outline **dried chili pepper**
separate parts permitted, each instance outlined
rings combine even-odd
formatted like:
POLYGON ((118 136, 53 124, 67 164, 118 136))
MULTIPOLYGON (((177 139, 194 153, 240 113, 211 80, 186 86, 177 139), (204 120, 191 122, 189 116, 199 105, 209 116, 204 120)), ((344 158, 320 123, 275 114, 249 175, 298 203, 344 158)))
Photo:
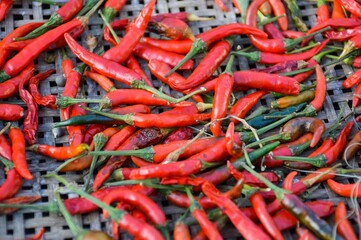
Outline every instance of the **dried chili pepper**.
POLYGON ((55 72, 54 68, 49 70, 45 72, 41 73, 40 73, 32 77, 29 81, 29 88, 30 92, 34 99, 37 104, 43 106, 53 109, 57 109, 57 107, 55 103, 57 98, 53 95, 42 96, 38 90, 38 86, 40 81, 45 79, 49 77, 51 74, 55 72))
POLYGON ((9 133, 9 137, 11 141, 12 145, 12 155, 11 159, 13 160, 15 167, 15 168, 20 175, 24 178, 28 180, 34 179, 31 173, 28 168, 28 165, 26 161, 25 146, 25 140, 24 135, 20 129, 15 127, 11 127, 9 133))
POLYGON ((359 182, 355 183, 351 183, 345 184, 337 182, 331 179, 328 179, 327 182, 328 186, 330 187, 333 192, 341 196, 346 197, 355 197, 360 198, 361 196, 361 191, 359 182))
POLYGON ((75 157, 81 154, 86 151, 88 151, 89 147, 87 144, 83 144, 68 146, 60 147, 56 147, 44 144, 37 144, 27 148, 30 150, 38 153, 45 156, 58 160, 64 160, 75 157))
POLYGON ((64 23, 69 21, 70 20, 80 11, 83 6, 83 1, 81 0, 70 0, 59 9, 52 15, 51 15, 50 19, 41 26, 37 28, 23 37, 19 37, 15 39, 18 41, 21 41, 38 37, 39 36, 54 28, 59 26, 64 23))
POLYGON ((165 144, 170 143, 175 141, 188 140, 192 138, 192 129, 191 129, 188 127, 180 127, 171 133, 163 142, 165 144))
POLYGON ((344 202, 342 201, 340 201, 337 206, 335 210, 335 223, 337 227, 337 231, 340 235, 346 239, 354 240, 358 239, 350 223, 347 218, 348 218, 348 216, 346 206, 344 202))

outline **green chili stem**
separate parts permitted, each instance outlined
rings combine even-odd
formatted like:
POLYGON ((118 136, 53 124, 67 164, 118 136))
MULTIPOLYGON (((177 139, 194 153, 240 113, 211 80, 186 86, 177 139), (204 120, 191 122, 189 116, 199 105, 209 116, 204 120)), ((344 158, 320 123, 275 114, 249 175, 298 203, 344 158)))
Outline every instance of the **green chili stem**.
POLYGON ((319 43, 313 43, 315 44, 311 44, 306 46, 302 48, 299 48, 289 52, 286 53, 288 54, 292 54, 301 52, 305 50, 307 50, 319 45, 319 43))
POLYGON ((133 125, 132 119, 131 119, 134 114, 127 114, 121 115, 109 113, 104 112, 95 110, 84 106, 82 106, 80 107, 88 111, 95 113, 99 115, 105 116, 113 119, 123 121, 128 124, 131 125, 133 125))
POLYGON ((33 209, 46 212, 55 212, 53 213, 59 212, 59 210, 58 205, 54 202, 50 202, 52 203, 44 204, 8 204, 0 203, 0 208, 8 208, 27 209, 33 209))
POLYGON ((184 191, 184 186, 180 186, 174 185, 171 186, 167 185, 163 185, 159 184, 159 181, 155 181, 154 179, 149 179, 145 180, 128 180, 118 181, 104 184, 106 185, 104 186, 122 186, 139 184, 143 186, 144 186, 157 189, 166 190, 171 190, 184 191))
POLYGON ((143 159, 148 161, 152 161, 155 153, 154 152, 153 147, 146 147, 146 148, 135 150, 129 150, 109 151, 92 151, 88 153, 89 155, 98 156, 134 156, 139 157, 143 159))
POLYGON ((302 162, 310 164, 316 167, 323 167, 326 165, 326 161, 323 155, 323 154, 317 156, 312 158, 295 156, 274 156, 274 159, 288 161, 298 162, 302 162))
POLYGON ((256 141, 247 145, 246 148, 251 148, 261 144, 267 143, 268 142, 277 140, 282 141, 286 141, 291 139, 291 137, 289 133, 280 133, 278 134, 272 135, 268 137, 266 137, 260 140, 261 141, 256 141))
POLYGON ((0 162, 4 164, 7 171, 8 171, 13 168, 15 167, 13 162, 12 162, 1 156, 0 157, 0 162))
POLYGON ((118 36, 112 27, 109 22, 106 18, 102 13, 100 10, 98 12, 102 19, 105 25, 107 26, 113 37, 117 44, 118 42, 119 44, 120 40, 118 36))
POLYGON ((269 110, 269 108, 262 105, 259 107, 244 119, 247 121, 261 115, 267 111, 269 110))

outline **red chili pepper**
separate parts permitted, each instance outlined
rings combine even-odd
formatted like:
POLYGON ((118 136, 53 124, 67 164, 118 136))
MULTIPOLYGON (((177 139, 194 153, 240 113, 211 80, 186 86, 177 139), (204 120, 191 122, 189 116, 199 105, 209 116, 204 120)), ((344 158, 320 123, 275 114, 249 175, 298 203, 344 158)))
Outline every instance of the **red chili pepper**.
POLYGON ((89 150, 89 145, 85 144, 74 145, 70 146, 56 147, 44 144, 35 144, 37 145, 32 145, 29 149, 42 155, 45 156, 58 160, 66 160, 77 156, 84 152, 89 150))
POLYGON ((14 2, 14 0, 2 0, 0 3, 0 22, 2 22, 5 18, 8 11, 13 4, 14 2))
POLYGON ((337 232, 345 239, 353 240, 357 240, 358 238, 356 235, 352 226, 348 220, 348 216, 346 206, 344 202, 342 201, 340 201, 337 206, 335 210, 335 224, 337 227, 337 232))
MULTIPOLYGON (((68 134, 69 144, 72 145, 78 145, 82 143, 83 143, 84 135, 86 130, 86 126, 84 125, 77 125, 75 126, 70 126, 67 128, 68 132, 69 136, 68 134)), ((86 106, 86 104, 82 103, 81 104, 77 104, 73 106, 72 106, 70 115, 71 117, 82 116, 86 114, 86 110, 85 110, 80 106, 86 106)))
POLYGON ((361 33, 361 27, 354 27, 356 28, 352 28, 346 29, 342 31, 327 31, 326 33, 326 37, 332 40, 337 41, 343 41, 341 42, 348 40, 353 37, 361 33))
POLYGON ((326 0, 318 0, 317 3, 317 14, 316 12, 317 18, 317 23, 319 24, 325 21, 330 18, 330 15, 328 7, 325 1, 326 0))
POLYGON ((290 95, 298 95, 300 90, 300 86, 298 82, 292 78, 283 76, 276 74, 272 74, 243 70, 245 71, 240 71, 234 72, 234 85, 238 87, 258 88, 267 91, 273 91, 290 95))
POLYGON ((129 57, 133 50, 140 40, 144 33, 147 27, 149 21, 156 2, 156 0, 151 0, 142 10, 138 16, 128 25, 128 31, 119 44, 105 52, 103 56, 106 60, 107 59, 114 61, 118 63, 123 63, 129 57))
POLYGON ((27 161, 26 163, 25 144, 25 140, 24 135, 20 129, 19 128, 11 127, 9 133, 9 137, 11 141, 12 145, 12 155, 11 159, 13 160, 15 167, 15 168, 20 175, 24 178, 28 180, 34 179, 31 173, 28 168, 27 161))
POLYGON ((235 52, 235 54, 246 57, 252 61, 264 64, 275 64, 287 61, 296 60, 306 60, 311 58, 321 51, 326 45, 329 41, 329 39, 325 39, 327 40, 322 41, 319 45, 311 49, 301 53, 287 54, 280 54, 268 52, 235 52))
POLYGON ((112 91, 116 89, 114 83, 108 78, 100 74, 93 72, 89 71, 85 71, 84 74, 84 76, 86 76, 93 80, 97 83, 99 84, 99 85, 104 91, 108 92, 112 91))
POLYGON ((224 213, 226 214, 237 229, 245 239, 270 239, 267 234, 266 234, 241 211, 229 198, 222 196, 216 188, 211 183, 205 182, 202 186, 202 190, 206 196, 210 198, 218 207, 222 208, 224 213))
POLYGON ((153 83, 152 82, 144 72, 143 70, 136 59, 133 55, 130 55, 126 62, 126 66, 131 69, 133 70, 141 76, 143 81, 149 86, 153 87, 153 83))
POLYGON ((285 38, 294 39, 301 38, 305 36, 305 33, 297 31, 291 30, 286 30, 288 31, 283 31, 282 34, 285 38))
POLYGON ((339 0, 343 7, 348 11, 354 15, 358 17, 361 17, 361 6, 357 1, 353 0, 339 0))
POLYGON ((331 179, 328 179, 327 182, 328 186, 330 187, 333 192, 341 196, 346 197, 355 197, 360 198, 361 196, 361 186, 359 183, 343 184, 335 181, 331 179))
MULTIPOLYGON (((284 39, 284 37, 281 31, 272 23, 268 23, 263 26, 264 31, 268 34, 269 37, 273 39, 284 39)), ((267 19, 266 17, 265 19, 267 19)))
MULTIPOLYGON (((102 200, 105 203, 109 205, 113 202, 117 201, 121 201, 129 204, 142 210, 149 218, 153 224, 163 226, 166 224, 166 218, 164 213, 156 203, 151 199, 145 195, 129 189, 124 189, 121 191, 114 191, 107 194, 102 200)), ((108 213, 103 209, 103 217, 106 218, 108 217, 108 213)))
POLYGON ((282 31, 284 31, 288 30, 288 21, 286 13, 286 9, 285 9, 284 5, 281 0, 270 0, 269 2, 276 17, 277 16, 285 15, 285 16, 278 19, 277 20, 278 23, 282 31))
POLYGON ((9 121, 16 121, 24 117, 25 113, 24 114, 24 109, 19 105, 12 104, 0 103, 0 120, 9 121))
POLYGON ((23 124, 24 124, 23 130, 26 141, 30 144, 35 144, 36 142, 36 137, 38 126, 38 106, 35 101, 31 94, 26 90, 24 88, 24 84, 25 79, 23 79, 24 81, 21 82, 19 86, 19 93, 22 100, 27 104, 28 110, 23 124))
MULTIPOLYGON (((1 204, 26 204, 35 202, 42 198, 41 197, 36 195, 34 196, 21 196, 9 198, 2 201, 1 200, 1 204)), ((20 209, 16 208, 9 207, 7 208, 1 208, 0 211, 1 214, 11 214, 15 212, 20 209)))
POLYGON ((173 239, 176 240, 190 240, 192 239, 191 236, 189 229, 186 224, 182 221, 183 222, 177 221, 174 227, 173 234, 173 239))
POLYGON ((43 106, 53 109, 57 109, 56 102, 56 97, 55 95, 51 95, 43 96, 41 94, 38 90, 38 86, 40 81, 44 80, 56 71, 54 69, 50 69, 45 72, 41 73, 38 74, 32 77, 29 82, 29 88, 30 92, 34 99, 37 104, 43 106))
POLYGON ((109 21, 114 18, 117 13, 121 10, 126 3, 128 1, 124 0, 107 0, 105 3, 103 11, 103 13, 106 19, 109 21))
POLYGON ((361 81, 361 69, 359 69, 353 73, 345 80, 343 81, 342 86, 345 88, 350 88, 357 84, 359 84, 361 81))
POLYGON ((228 12, 228 9, 223 0, 215 0, 215 2, 218 6, 220 8, 225 12, 228 12))
MULTIPOLYGON (((253 107, 262 97, 268 93, 269 92, 265 91, 260 90, 245 96, 239 99, 232 107, 229 112, 229 114, 236 116, 240 118, 244 118, 247 114, 253 107)), ((239 122, 235 119, 231 119, 232 122, 236 123, 239 122)), ((238 74, 236 71, 235 73, 235 78, 238 74)))
POLYGON ((357 107, 360 100, 360 98, 356 95, 361 95, 361 84, 358 84, 356 88, 355 93, 353 98, 352 107, 355 108, 357 107))
POLYGON ((250 197, 250 201, 255 212, 258 218, 268 233, 269 234, 270 234, 273 239, 283 239, 283 237, 280 231, 275 224, 272 218, 268 212, 266 206, 265 200, 264 199, 260 193, 255 193, 250 197))
POLYGON ((352 66, 358 68, 360 68, 361 66, 361 57, 360 56, 356 56, 353 61, 352 66))
POLYGON ((185 39, 194 39, 194 36, 191 29, 187 24, 187 23, 179 19, 175 18, 164 18, 160 21, 149 21, 149 25, 148 25, 147 29, 152 32, 163 35, 168 38, 176 40, 185 39))
POLYGON ((30 238, 26 238, 26 240, 41 240, 46 230, 43 226, 38 232, 31 237, 30 238))
POLYGON ((346 147, 342 157, 345 161, 348 161, 352 159, 355 155, 361 148, 360 144, 361 142, 361 131, 359 131, 352 137, 351 141, 349 141, 346 147))
POLYGON ((175 141, 188 140, 192 138, 192 129, 191 129, 188 127, 180 127, 174 131, 165 139, 163 143, 166 144, 170 143, 175 141))
POLYGON ((102 131, 108 127, 102 124, 93 124, 89 126, 84 135, 83 143, 84 142, 86 144, 90 144, 95 134, 96 134, 102 131))
POLYGON ((296 231, 299 236, 299 240, 317 240, 317 239, 311 232, 304 228, 298 227, 297 227, 296 231))
POLYGON ((243 150, 241 146, 234 140, 234 133, 235 135, 234 128, 234 122, 230 122, 230 124, 229 124, 225 135, 226 147, 228 153, 233 157, 239 157, 243 155, 243 150))

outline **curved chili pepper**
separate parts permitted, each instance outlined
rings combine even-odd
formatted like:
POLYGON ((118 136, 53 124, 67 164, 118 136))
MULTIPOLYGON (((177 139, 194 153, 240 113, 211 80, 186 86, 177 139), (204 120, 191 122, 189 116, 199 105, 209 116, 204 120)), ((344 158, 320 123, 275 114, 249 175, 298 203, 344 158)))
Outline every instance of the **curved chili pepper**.
POLYGON ((156 2, 156 0, 150 0, 148 4, 144 7, 140 13, 128 26, 128 30, 127 32, 119 44, 105 52, 103 56, 106 60, 107 59, 114 61, 118 63, 122 63, 128 58, 139 41, 143 35, 147 27, 149 21, 156 2))
POLYGON ((99 84, 99 85, 104 91, 108 92, 112 91, 116 89, 114 83, 108 78, 100 74, 93 72, 89 71, 85 71, 84 74, 84 76, 86 76, 93 80, 97 83, 99 84))
POLYGON ((346 29, 342 31, 327 31, 326 33, 326 37, 332 40, 339 41, 344 41, 348 40, 353 37, 361 33, 361 27, 356 27, 354 28, 346 29))
POLYGON ((274 108, 285 108, 296 105, 313 100, 315 96, 315 91, 311 90, 307 90, 302 92, 297 96, 286 96, 278 99, 271 102, 271 107, 274 108))
POLYGON ((297 31, 291 30, 286 30, 288 31, 283 31, 282 34, 285 38, 294 39, 301 38, 305 36, 305 33, 297 31))
POLYGON ((352 66, 358 68, 360 68, 361 66, 361 57, 360 56, 356 56, 353 61, 352 66))
POLYGON ((2 22, 5 18, 8 11, 13 4, 14 2, 14 0, 4 0, 0 2, 0 22, 2 22))
MULTIPOLYGON (((145 195, 139 193, 135 191, 129 189, 125 189, 120 192, 112 192, 106 195, 102 200, 105 203, 109 205, 115 201, 121 201, 127 203, 140 209, 145 213, 154 224, 162 226, 166 225, 166 218, 164 213, 154 201, 145 195)), ((108 213, 103 209, 103 214, 104 218, 108 218, 108 213)))
POLYGON ((218 7, 222 9, 222 11, 227 12, 228 12, 228 9, 223 0, 215 0, 215 2, 218 6, 218 7))
POLYGON ((283 188, 287 190, 292 191, 293 187, 293 182, 294 178, 298 173, 297 171, 293 171, 291 172, 285 177, 284 182, 283 188))
POLYGON ((24 114, 24 109, 19 105, 12 104, 0 103, 0 120, 9 121, 16 121, 24 117, 25 113, 24 114))
POLYGON ((51 15, 50 19, 41 26, 37 28, 25 36, 15 39, 18 41, 26 40, 28 39, 35 38, 60 25, 70 20, 80 11, 83 6, 83 1, 81 0, 70 0, 59 9, 52 15, 51 15))
POLYGON ((247 58, 252 61, 264 64, 276 64, 282 62, 294 60, 305 60, 309 59, 319 53, 326 45, 329 41, 329 39, 325 39, 327 40, 322 41, 319 45, 311 49, 301 53, 287 54, 281 54, 266 52, 261 52, 257 51, 253 52, 233 52, 237 55, 243 56, 247 58))
POLYGON ((234 72, 234 86, 241 87, 256 88, 261 89, 267 91, 272 91, 286 94, 291 95, 298 95, 300 90, 300 86, 298 82, 292 78, 286 77, 276 74, 270 74, 261 72, 257 72, 244 70, 245 71, 238 71, 234 72))
POLYGON ((126 66, 131 69, 133 70, 141 76, 143 81, 149 86, 153 86, 153 84, 152 82, 144 72, 140 65, 139 64, 136 58, 132 55, 130 55, 126 62, 126 66))
POLYGON ((141 76, 134 71, 127 68, 113 61, 106 59, 88 51, 79 45, 67 32, 64 36, 69 46, 75 55, 88 65, 89 65, 96 71, 106 76, 123 83, 130 85, 132 81, 137 80, 141 80, 141 76))
POLYGON ((194 37, 191 28, 183 21, 179 19, 175 18, 164 18, 160 21, 149 21, 149 23, 147 29, 152 32, 163 35, 168 38, 176 40, 183 39, 193 39, 194 37))
POLYGON ((84 137, 83 142, 86 144, 90 144, 95 134, 96 134, 106 129, 107 127, 106 125, 102 124, 93 124, 89 126, 84 134, 84 137))
POLYGON ((242 147, 234 140, 235 131, 234 133, 234 122, 230 122, 230 124, 229 124, 225 135, 226 147, 228 153, 233 157, 239 157, 243 155, 243 151, 242 147))
POLYGON ((322 120, 320 120, 316 118, 304 117, 300 117, 302 118, 296 118, 289 121, 281 128, 280 132, 283 133, 289 133, 291 137, 291 141, 295 140, 301 136, 306 132, 312 132, 313 136, 310 145, 312 147, 314 147, 318 142, 321 138, 325 130, 325 125, 322 120))
POLYGON ((277 21, 282 31, 284 31, 288 30, 288 21, 286 13, 286 10, 282 2, 283 1, 277 0, 270 0, 269 2, 276 17, 277 16, 285 15, 286 16, 277 19, 277 21))
POLYGON ((35 144, 37 145, 33 145, 28 149, 30 150, 38 153, 45 156, 58 160, 64 160, 75 157, 79 155, 84 152, 89 150, 89 145, 85 144, 74 145, 70 146, 56 147, 44 144, 35 144))
POLYGON ((31 94, 26 90, 24 88, 24 81, 21 81, 20 85, 19 86, 19 93, 21 98, 27 105, 28 109, 23 125, 24 125, 23 130, 26 141, 30 144, 35 144, 36 142, 36 135, 38 127, 38 106, 35 101, 31 94))
MULTIPOLYGON (((111 27, 115 30, 123 29, 128 25, 129 21, 127 18, 122 19, 116 20, 110 23, 111 27)), ((103 36, 104 40, 105 40, 114 46, 117 45, 117 42, 113 37, 108 27, 106 25, 103 30, 103 36)))
POLYGON ((104 15, 107 20, 108 21, 109 21, 114 18, 117 13, 121 10, 126 3, 128 1, 124 0, 107 0, 105 3, 104 7, 103 12, 104 15))
POLYGON ((251 70, 260 72, 271 73, 283 73, 296 70, 300 68, 304 67, 304 61, 298 61, 290 60, 292 61, 287 61, 280 63, 261 69, 251 69, 251 70))
POLYGON ((12 155, 11 159, 13 160, 15 167, 15 168, 20 175, 24 178, 28 180, 34 179, 31 173, 28 168, 28 165, 26 161, 25 146, 25 140, 24 135, 20 129, 19 128, 11 127, 9 133, 9 137, 11 141, 12 145, 12 155))
POLYGON ((56 97, 57 96, 53 95, 42 96, 38 90, 38 86, 40 81, 45 79, 55 72, 54 68, 49 70, 45 72, 41 73, 40 73, 32 77, 29 82, 29 88, 30 92, 34 99, 37 104, 43 106, 53 109, 57 109, 56 102, 56 97))
POLYGON ((226 214, 237 229, 245 239, 270 239, 267 234, 266 234, 241 211, 229 198, 222 196, 216 188, 210 182, 205 182, 202 186, 202 190, 206 196, 207 196, 216 204, 221 208, 222 208, 224 213, 226 214))
POLYGON ((325 21, 330 18, 330 16, 328 8, 326 3, 325 0, 318 0, 317 3, 317 14, 316 12, 317 18, 317 23, 319 24, 325 21))
POLYGON ((265 201, 260 193, 255 193, 250 197, 250 201, 255 212, 260 221, 266 230, 271 236, 274 239, 283 239, 283 237, 280 231, 275 224, 272 218, 268 212, 266 208, 266 205, 265 201))
POLYGON ((335 181, 331 179, 328 179, 327 182, 328 186, 330 187, 333 192, 341 196, 346 197, 355 197, 360 198, 361 196, 361 186, 359 183, 345 184, 340 183, 335 181))
POLYGON ((343 7, 348 11, 358 17, 361 17, 361 6, 357 1, 353 0, 339 0, 343 7))
POLYGON ((351 225, 347 218, 348 218, 348 216, 346 206, 344 202, 342 201, 340 201, 337 206, 335 210, 335 223, 337 227, 337 231, 340 235, 346 239, 355 240, 359 239, 358 238, 355 233, 352 226, 351 225))
MULTIPOLYGON (((43 51, 63 37, 64 33, 66 33, 78 27, 85 26, 90 15, 94 11, 90 11, 88 16, 76 18, 56 28, 49 31, 35 39, 32 43, 24 47, 21 51, 8 61, 2 68, 0 72, 0 80, 1 82, 12 77, 16 75, 27 66, 43 51)), ((100 0, 97 5, 101 4, 100 0)))
POLYGON ((360 130, 353 136, 350 142, 349 141, 346 147, 343 155, 343 159, 346 161, 350 160, 355 156, 356 152, 358 152, 361 148, 360 144, 361 142, 361 130, 360 130))

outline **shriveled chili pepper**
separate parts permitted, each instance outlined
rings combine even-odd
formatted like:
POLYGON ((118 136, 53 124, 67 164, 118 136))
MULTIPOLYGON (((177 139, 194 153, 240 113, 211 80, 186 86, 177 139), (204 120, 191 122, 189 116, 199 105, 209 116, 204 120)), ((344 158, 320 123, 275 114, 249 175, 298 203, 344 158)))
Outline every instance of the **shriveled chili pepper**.
POLYGON ((65 33, 72 30, 77 27, 83 26, 84 27, 87 23, 88 19, 90 16, 103 1, 99 1, 96 6, 83 17, 79 17, 72 20, 56 28, 49 31, 35 39, 32 43, 28 45, 12 58, 3 66, 0 72, 0 80, 1 82, 12 77, 16 75, 33 61, 41 52, 45 50, 55 42, 62 38, 65 33))
POLYGON ((270 74, 261 72, 257 72, 244 70, 245 71, 238 71, 234 72, 234 86, 241 87, 258 88, 267 91, 272 91, 286 94, 291 95, 298 95, 300 90, 300 86, 298 82, 291 78, 282 76, 277 74, 270 74))
MULTIPOLYGON (((334 235, 332 230, 330 226, 323 220, 318 217, 312 209, 311 209, 298 198, 295 194, 289 193, 282 189, 271 183, 260 175, 254 170, 248 166, 243 163, 243 167, 265 183, 265 184, 275 192, 276 197, 284 208, 293 215, 303 224, 317 236, 323 239, 333 239, 334 235)), ((340 240, 340 237, 336 235, 335 238, 340 240)))
POLYGON ((165 144, 170 143, 175 141, 188 140, 192 138, 192 130, 188 127, 181 127, 172 132, 163 142, 165 144))
POLYGON ((83 1, 79 0, 70 0, 60 8, 55 13, 51 15, 50 19, 41 26, 37 28, 23 37, 16 38, 17 41, 27 40, 28 39, 35 38, 60 25, 70 20, 80 11, 83 6, 83 1))
POLYGON ((330 18, 330 15, 329 10, 325 1, 326 0, 318 0, 317 3, 317 14, 316 12, 317 18, 317 23, 319 24, 325 21, 330 18))
POLYGON ((25 113, 24 114, 24 109, 19 105, 14 104, 0 103, 0 120, 9 121, 16 121, 24 117, 25 113))
POLYGON ((329 39, 325 39, 327 40, 322 41, 319 45, 311 49, 301 53, 287 54, 281 54, 265 52, 261 52, 257 51, 253 52, 234 52, 234 54, 246 57, 247 58, 252 61, 264 64, 275 64, 286 61, 295 60, 305 60, 309 59, 319 53, 326 45, 329 41, 329 39))
POLYGON ((343 41, 341 42, 348 40, 353 37, 361 33, 361 27, 354 27, 356 28, 351 28, 340 31, 327 31, 326 33, 326 37, 332 40, 337 41, 343 41))
POLYGON ((107 0, 105 3, 103 11, 103 13, 106 19, 109 21, 114 18, 117 13, 121 10, 126 3, 128 1, 124 0, 107 0))
POLYGON ((348 216, 346 206, 344 202, 342 201, 340 201, 337 206, 335 210, 335 223, 337 227, 337 232, 345 239, 355 240, 358 239, 358 238, 355 233, 352 226, 348 220, 348 216))
POLYGON ((304 67, 305 64, 304 61, 298 61, 290 60, 292 61, 287 61, 280 63, 261 69, 251 69, 251 70, 268 73, 282 73, 296 70, 300 68, 304 67))
MULTIPOLYGON (((37 195, 33 195, 35 196, 20 196, 6 199, 0 202, 3 204, 27 204, 32 203, 37 201, 42 198, 41 197, 37 195)), ((0 214, 10 214, 18 210, 17 208, 13 208, 9 207, 10 208, 1 208, 0 210, 0 214)))
POLYGON ((245 239, 270 239, 267 234, 266 234, 241 211, 229 198, 222 196, 216 188, 210 182, 205 182, 202 186, 202 190, 205 194, 207 196, 215 203, 221 208, 222 208, 225 214, 226 214, 237 229, 245 239))
POLYGON ((330 187, 333 192, 341 196, 346 197, 355 197, 360 198, 361 196, 361 187, 359 183, 360 182, 355 183, 351 183, 345 184, 337 182, 331 179, 328 179, 327 182, 328 186, 330 187))
POLYGON ((274 108, 285 108, 296 105, 313 100, 315 96, 315 91, 311 90, 307 90, 302 92, 297 96, 286 96, 278 99, 271 102, 271 107, 274 108))
MULTIPOLYGON (((211 121, 213 121, 225 117, 227 113, 227 110, 232 92, 233 84, 234 80, 233 75, 231 68, 234 60, 234 56, 232 55, 228 63, 225 71, 217 78, 216 83, 212 110, 211 121)), ((221 127, 222 121, 214 121, 212 125, 211 123, 210 129, 215 137, 222 135, 222 131, 221 127)), ((212 48, 211 52, 214 49, 212 48)))
POLYGON ((194 36, 190 27, 183 21, 179 19, 175 18, 164 18, 160 21, 150 21, 148 26, 147 29, 152 32, 163 35, 171 39, 177 40, 182 39, 194 39, 194 36))
POLYGON ((29 180, 33 179, 33 175, 31 173, 28 168, 28 165, 26 161, 25 146, 25 139, 24 135, 20 129, 15 127, 11 127, 9 133, 9 137, 11 141, 12 145, 12 155, 11 159, 13 160, 15 167, 15 168, 20 175, 24 178, 28 180, 29 180))
POLYGON ((21 98, 27 105, 28 109, 23 125, 24 125, 23 130, 26 141, 30 144, 35 144, 36 142, 36 137, 38 126, 38 106, 35 101, 35 100, 32 95, 28 91, 24 89, 24 83, 25 79, 22 79, 24 80, 20 82, 19 89, 19 93, 21 98))
POLYGON ((149 21, 156 2, 156 0, 151 0, 142 10, 138 16, 128 25, 127 32, 119 44, 105 52, 103 56, 105 58, 119 63, 123 63, 128 58, 139 41, 143 35, 147 27, 149 21))
POLYGON ((0 2, 0 22, 2 22, 5 18, 8 11, 13 4, 14 2, 14 0, 4 0, 0 2))
POLYGON ((272 238, 277 239, 283 239, 283 237, 280 231, 275 224, 272 218, 268 212, 266 208, 266 204, 261 194, 257 193, 255 193, 250 197, 250 201, 257 216, 261 222, 264 227, 271 236, 272 238))
MULTIPOLYGON (((140 209, 149 217, 153 224, 160 226, 164 226, 166 223, 166 218, 164 213, 156 203, 151 199, 145 195, 129 189, 125 189, 120 192, 112 192, 108 194, 103 198, 103 202, 109 205, 113 202, 117 201, 121 201, 127 203, 140 209)), ((104 218, 108 218, 108 213, 104 210, 103 213, 104 218)))
MULTIPOLYGON (((282 231, 296 226, 298 222, 298 220, 290 213, 286 210, 281 210, 273 216, 273 220, 274 220, 278 228, 282 231)), ((325 217, 331 215, 334 211, 334 205, 332 202, 328 201, 323 201, 317 200, 319 201, 307 202, 305 204, 320 217, 325 217)))
POLYGON ((88 150, 89 146, 86 144, 82 144, 69 146, 57 147, 44 144, 37 144, 27 148, 30 150, 38 153, 45 156, 58 160, 64 160, 75 157, 88 150))
POLYGON ((29 88, 30 92, 34 99, 37 104, 43 106, 53 109, 57 109, 57 107, 55 103, 57 98, 53 95, 42 96, 40 92, 38 90, 38 86, 40 81, 45 79, 55 72, 54 68, 49 70, 45 72, 41 73, 40 73, 32 77, 29 82, 29 88))

